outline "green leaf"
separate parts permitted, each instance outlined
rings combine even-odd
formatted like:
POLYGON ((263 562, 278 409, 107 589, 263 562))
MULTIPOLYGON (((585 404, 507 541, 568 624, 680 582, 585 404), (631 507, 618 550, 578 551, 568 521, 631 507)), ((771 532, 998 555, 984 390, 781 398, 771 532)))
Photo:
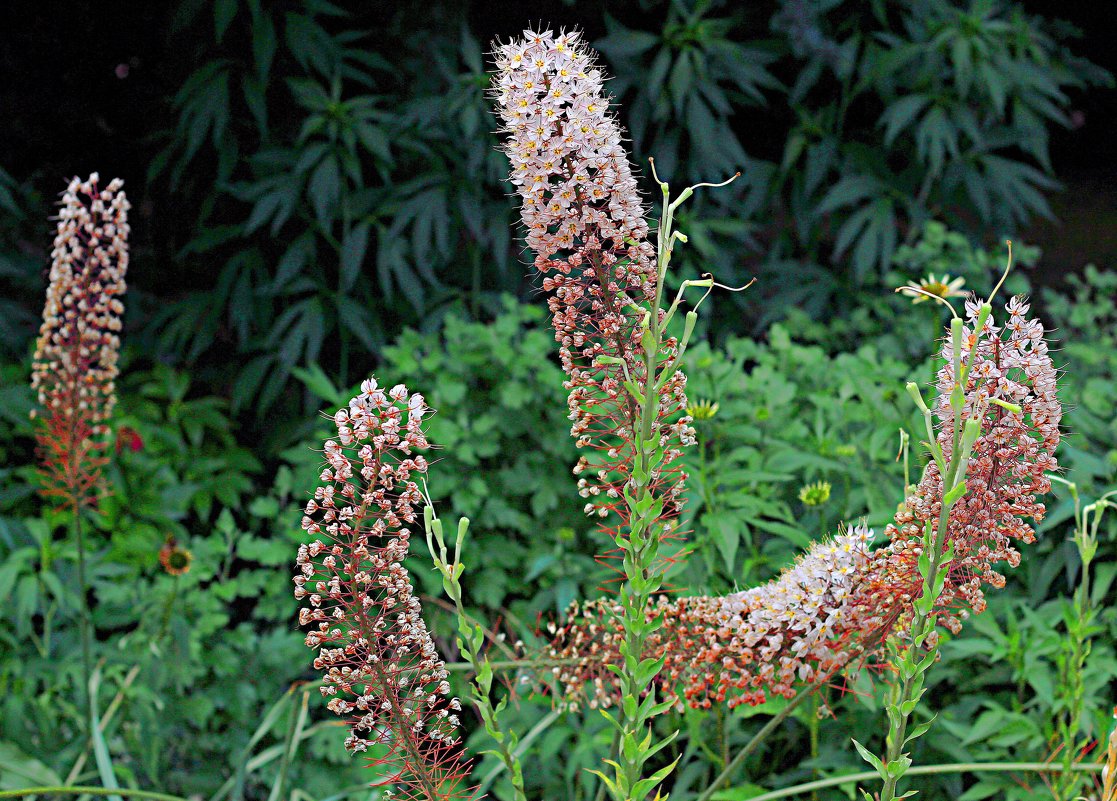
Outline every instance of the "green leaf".
POLYGON ((862 745, 855 739, 852 739, 853 744, 860 755, 863 759, 876 769, 883 780, 887 780, 888 776, 887 770, 881 760, 862 745))
POLYGON ((51 769, 38 760, 28 755, 14 744, 6 741, 0 741, 0 790, 14 790, 30 786, 58 786, 62 784, 60 777, 51 769))
POLYGON ((345 292, 352 288, 358 276, 368 248, 370 229, 369 222, 359 224, 348 232, 342 244, 340 258, 340 291, 345 292))
POLYGON ((320 224, 328 228, 341 193, 341 177, 338 163, 335 157, 327 156, 314 171, 311 177, 308 188, 308 195, 320 224))
POLYGON ((215 38, 218 43, 221 42, 229 26, 235 17, 238 5, 237 0, 215 0, 214 7, 214 20, 215 38))
POLYGON ((851 205, 876 195, 879 190, 877 183, 874 179, 864 176, 853 175, 843 178, 830 189, 814 210, 817 215, 827 214, 845 206, 851 205))
POLYGON ((881 118, 881 123, 885 125, 884 141, 886 146, 891 146, 895 139, 914 119, 919 113, 931 101, 928 97, 921 95, 909 95, 898 100, 888 106, 881 118))
MULTIPOLYGON (((93 743, 94 756, 102 786, 108 789, 119 789, 110 753, 101 729, 101 721, 97 708, 97 703, 100 681, 100 669, 96 668, 90 678, 88 691, 89 697, 89 718, 91 738, 93 743)), ((122 801, 121 797, 117 795, 109 795, 110 801, 122 801)))

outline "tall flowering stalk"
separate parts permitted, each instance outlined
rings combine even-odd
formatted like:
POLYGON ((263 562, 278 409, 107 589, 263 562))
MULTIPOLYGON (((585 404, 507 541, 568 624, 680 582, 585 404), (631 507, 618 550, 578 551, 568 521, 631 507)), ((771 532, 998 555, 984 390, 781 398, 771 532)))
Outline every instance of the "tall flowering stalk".
POLYGON ((33 358, 31 387, 37 394, 38 407, 32 411, 39 454, 40 491, 45 498, 70 511, 78 558, 78 580, 81 599, 81 635, 84 683, 87 690, 91 673, 91 623, 86 594, 85 553, 81 509, 95 506, 102 489, 103 468, 107 462, 108 422, 115 404, 125 277, 128 264, 129 204, 117 178, 101 189, 97 172, 84 181, 74 178, 63 193, 40 332, 33 358))
POLYGON ((324 674, 323 693, 332 712, 350 719, 352 730, 345 744, 348 751, 368 754, 371 765, 384 769, 378 785, 393 785, 403 798, 436 801, 471 797, 458 734, 460 701, 450 695, 449 675, 429 633, 403 561, 407 555, 413 527, 422 527, 418 511, 424 499, 415 478, 426 473, 428 464, 421 452, 430 448, 421 423, 430 412, 421 394, 410 394, 402 384, 385 391, 371 378, 362 383, 361 392, 333 416, 338 438, 325 441, 325 464, 312 499, 306 505, 302 526, 314 539, 299 547, 294 578, 296 598, 302 602, 299 624, 310 627, 305 644, 317 651, 313 666, 324 674))
MULTIPOLYGON (((665 183, 656 249, 649 242, 645 212, 603 84, 604 77, 577 33, 526 30, 522 38, 498 47, 493 88, 506 139, 504 148, 512 164, 511 179, 522 199, 522 218, 548 300, 569 394, 571 432, 584 452, 574 469, 587 514, 595 516, 621 554, 624 577, 615 606, 615 623, 623 633, 614 671, 621 708, 619 716, 606 715, 616 728, 618 745, 611 776, 598 772, 613 798, 638 800, 647 797, 673 769, 674 763, 645 777, 644 764, 674 737, 653 742, 648 723, 672 704, 656 702, 652 682, 664 666, 664 657, 647 655, 647 644, 665 621, 647 613, 650 599, 662 588, 664 564, 659 547, 675 526, 685 474, 678 462, 683 447, 694 442, 685 394, 686 376, 677 368, 696 321, 696 313, 688 312, 681 340, 666 330, 681 301, 665 304, 664 281, 675 243, 687 238, 673 229, 673 214, 695 189, 690 187, 672 202, 665 183)), ((686 285, 713 286, 709 280, 686 285)))
POLYGON ((32 388, 36 391, 39 408, 34 411, 43 495, 72 510, 95 505, 106 460, 108 421, 114 406, 125 279, 128 263, 128 203, 119 178, 101 189, 96 172, 85 181, 73 179, 62 196, 42 323, 33 359, 32 388))
POLYGON ((1068 635, 1062 640, 1058 663, 1058 716, 1055 727, 1058 744, 1056 751, 1060 756, 1063 772, 1052 777, 1050 787, 1055 798, 1075 798, 1084 778, 1072 770, 1073 762, 1090 751, 1091 742, 1079 740, 1081 723, 1086 701, 1085 673, 1087 660, 1091 651, 1091 639, 1097 632, 1097 609, 1092 600, 1091 568, 1098 551, 1100 525, 1107 510, 1116 506, 1117 489, 1106 493, 1093 502, 1083 506, 1075 483, 1054 475, 1053 480, 1066 486, 1073 500, 1075 525, 1073 539, 1081 561, 1078 587, 1063 616, 1068 635))
POLYGON ((1015 543, 1032 543, 1036 536, 1029 520, 1041 521, 1046 509, 1038 498, 1051 490, 1048 473, 1058 468, 1054 453, 1060 438, 1061 406, 1056 394, 1056 375, 1040 322, 1026 318, 1030 307, 1020 298, 1012 298, 1006 305, 1007 320, 1002 330, 994 324, 990 303, 966 303, 967 320, 955 316, 944 349, 934 413, 925 406, 914 384, 908 388, 925 415, 932 458, 917 489, 890 530, 891 542, 884 557, 885 575, 920 577, 914 584, 901 580, 892 588, 902 594, 898 617, 908 635, 893 658, 899 674, 888 709, 889 728, 884 758, 877 762, 862 748, 858 748, 882 775, 881 801, 894 801, 898 784, 912 762, 903 747, 927 730, 929 722, 909 731, 908 722, 923 693, 923 677, 937 656, 938 622, 957 634, 967 614, 985 610, 983 586, 1003 587, 1006 579, 994 566, 1002 561, 1014 567, 1022 560, 1015 543), (933 438, 932 415, 939 418, 938 438, 933 438))
POLYGON ((433 504, 429 503, 424 507, 424 523, 427 545, 436 569, 441 574, 444 591, 453 603, 459 632, 457 644, 463 658, 473 671, 474 677, 470 683, 471 699, 483 722, 486 731, 496 744, 496 752, 509 774, 515 801, 527 801, 522 765, 517 750, 519 739, 516 733, 501 726, 498 717, 507 704, 507 697, 493 706, 491 695, 494 672, 492 664, 484 650, 484 629, 467 614, 464 606, 461 582, 465 567, 461 560, 461 552, 469 527, 469 519, 464 517, 459 520, 452 558, 450 557, 442 522, 435 514, 433 504))

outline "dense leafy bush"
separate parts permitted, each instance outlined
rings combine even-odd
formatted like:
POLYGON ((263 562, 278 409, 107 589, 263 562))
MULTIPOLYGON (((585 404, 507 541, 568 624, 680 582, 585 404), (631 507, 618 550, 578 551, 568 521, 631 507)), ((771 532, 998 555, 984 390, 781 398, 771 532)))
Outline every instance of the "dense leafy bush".
MULTIPOLYGON (((163 359, 190 365, 211 388, 234 399, 234 409, 263 411, 282 398, 291 407, 291 367, 322 360, 347 382, 369 366, 368 353, 381 349, 403 322, 431 327, 452 307, 483 316, 500 311, 500 293, 527 290, 507 222, 503 162, 483 134, 495 125, 485 110, 485 40, 492 35, 488 15, 440 5, 429 30, 406 3, 382 17, 315 0, 277 4, 225 0, 214 4, 182 3, 170 28, 170 46, 190 48, 194 66, 170 101, 171 124, 146 157, 152 198, 173 197, 175 225, 137 259, 173 254, 176 278, 150 287, 142 318, 149 349, 163 359), (221 367, 232 353, 238 362, 237 379, 229 385, 221 367), (414 43, 388 53, 385 40, 414 43)), ((712 264, 727 283, 765 277, 757 292, 719 301, 716 334, 742 333, 735 301, 766 324, 794 305, 817 313, 838 307, 849 287, 886 270, 896 248, 915 239, 925 222, 936 217, 967 233, 1011 231, 1048 209, 1046 196, 1056 189, 1047 148, 1052 127, 1065 126, 1074 91, 1108 82, 1109 76, 1072 53, 1067 29, 1029 15, 1014 5, 977 4, 967 8, 935 0, 888 9, 870 4, 781 2, 770 12, 715 4, 664 1, 617 9, 602 20, 581 18, 618 75, 611 88, 625 104, 638 164, 655 153, 662 174, 717 178, 741 168, 744 177, 731 192, 704 200, 684 217, 697 256, 681 256, 693 269, 712 264)), ((28 292, 23 320, 37 301, 35 261, 20 257, 11 238, 4 277, 28 292)), ((17 176, 3 179, 5 209, 23 207, 17 176)))

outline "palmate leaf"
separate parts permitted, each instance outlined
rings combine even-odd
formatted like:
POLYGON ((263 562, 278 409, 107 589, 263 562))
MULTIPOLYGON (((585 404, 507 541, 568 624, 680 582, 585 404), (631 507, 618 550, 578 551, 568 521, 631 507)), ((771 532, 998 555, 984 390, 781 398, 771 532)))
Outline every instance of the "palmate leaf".
POLYGON ((885 146, 891 146, 898 135, 908 128, 922 110, 931 102, 930 98, 924 95, 917 94, 904 97, 888 105, 881 117, 880 122, 885 128, 884 140, 885 146))

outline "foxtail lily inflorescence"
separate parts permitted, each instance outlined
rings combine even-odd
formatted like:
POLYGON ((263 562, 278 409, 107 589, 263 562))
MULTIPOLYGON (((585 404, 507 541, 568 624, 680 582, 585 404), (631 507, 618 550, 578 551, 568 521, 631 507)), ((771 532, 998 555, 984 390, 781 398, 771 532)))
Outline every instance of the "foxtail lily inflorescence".
POLYGON ((128 203, 119 178, 101 188, 96 172, 85 181, 74 178, 63 194, 41 327, 33 359, 32 388, 37 392, 36 429, 44 496, 74 510, 96 505, 106 458, 109 419, 116 400, 115 381, 117 376, 125 278, 128 265, 128 203))
POLYGON ((294 578, 296 596, 302 603, 299 624, 310 627, 305 643, 318 652, 313 665, 325 675, 321 690, 331 711, 349 718, 352 729, 345 748, 365 755, 385 772, 376 784, 391 785, 404 797, 432 801, 470 797, 458 731, 461 702, 450 694, 449 675, 427 628, 407 570, 403 566, 413 532, 421 530, 422 493, 415 479, 426 473, 428 464, 422 452, 430 447, 421 423, 431 412, 420 394, 410 394, 402 384, 385 391, 372 378, 363 383, 359 394, 333 416, 338 438, 325 441, 325 464, 312 499, 306 505, 302 526, 314 539, 299 547, 294 578))
POLYGON ((655 248, 647 241, 649 229, 618 126, 603 90, 604 77, 578 34, 526 31, 522 39, 498 47, 494 91, 507 138, 504 146, 512 164, 511 180, 522 198, 522 218, 546 292, 568 390, 571 432, 583 454, 574 469, 587 514, 595 517, 616 548, 623 573, 611 622, 623 632, 616 666, 617 696, 633 700, 621 705, 621 716, 608 716, 616 731, 616 758, 607 762, 612 776, 596 772, 616 801, 641 801, 653 793, 674 767, 674 762, 646 776, 645 764, 675 736, 654 740, 649 722, 671 706, 656 702, 653 682, 664 665, 662 658, 647 655, 646 644, 665 621, 645 614, 650 598, 662 589, 666 560, 661 547, 675 532, 685 474, 679 461, 684 446, 695 443, 680 362, 698 317, 693 309, 686 313, 681 338, 668 332, 687 286, 713 287, 713 279, 685 282, 672 304, 664 303, 665 278, 675 245, 688 240, 673 228, 675 212, 697 187, 688 188, 672 201, 668 185, 661 182, 662 208, 655 248))
POLYGON ((522 200, 522 218, 548 300, 569 394, 571 433, 585 452, 574 469, 587 514, 600 518, 606 531, 614 536, 631 522, 622 493, 634 470, 643 422, 641 401, 647 392, 657 395, 652 431, 666 446, 652 481, 652 494, 663 500, 661 520, 676 515, 684 475, 677 462, 682 447, 694 441, 686 412, 685 375, 675 368, 679 342, 664 336, 658 351, 650 353, 648 315, 655 304, 661 321, 668 315, 655 302, 662 289, 644 206, 603 87, 604 76, 578 34, 526 31, 523 38, 498 48, 494 90, 506 137, 504 148, 512 164, 511 178, 522 200))

